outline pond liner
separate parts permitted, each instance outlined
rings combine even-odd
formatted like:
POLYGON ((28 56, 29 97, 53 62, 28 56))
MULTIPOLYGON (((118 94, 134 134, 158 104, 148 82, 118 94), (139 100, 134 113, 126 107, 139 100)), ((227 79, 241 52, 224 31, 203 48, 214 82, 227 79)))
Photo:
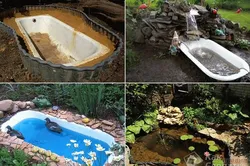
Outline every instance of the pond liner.
POLYGON ((50 62, 42 60, 38 58, 34 57, 28 53, 22 45, 15 30, 10 27, 2 22, 0 22, 0 29, 4 31, 15 38, 19 49, 19 53, 21 57, 22 61, 24 65, 32 74, 36 75, 40 75, 45 81, 62 82, 93 82, 98 81, 103 71, 110 66, 111 63, 117 58, 120 53, 123 46, 123 41, 118 35, 96 22, 91 19, 83 12, 79 10, 66 7, 62 7, 53 5, 39 5, 37 6, 25 6, 21 8, 16 8, 4 11, 0 13, 0 21, 7 17, 13 17, 16 13, 25 11, 40 10, 50 10, 55 9, 69 12, 74 15, 80 16, 91 28, 100 33, 107 36, 109 40, 113 42, 115 46, 114 52, 107 58, 101 62, 91 67, 83 67, 65 66, 61 64, 54 64, 50 62))

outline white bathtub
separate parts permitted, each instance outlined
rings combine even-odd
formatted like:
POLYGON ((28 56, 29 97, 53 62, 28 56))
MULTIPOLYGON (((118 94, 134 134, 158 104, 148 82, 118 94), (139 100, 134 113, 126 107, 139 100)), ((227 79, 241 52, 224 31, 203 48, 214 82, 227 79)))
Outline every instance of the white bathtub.
POLYGON ((54 45, 56 45, 59 51, 65 55, 71 60, 69 62, 62 65, 69 66, 78 66, 93 60, 104 55, 110 51, 110 49, 100 43, 80 32, 76 31, 72 27, 51 16, 47 15, 40 15, 38 16, 33 16, 29 17, 17 18, 15 20, 18 26, 34 56, 42 59, 42 58, 31 39, 30 35, 37 33, 48 34, 50 39, 54 45))
POLYGON ((241 58, 223 47, 215 42, 208 39, 199 38, 201 39, 194 41, 189 41, 181 43, 180 48, 183 53, 201 69, 205 74, 214 79, 221 81, 230 81, 238 79, 249 73, 249 66, 246 61, 245 61, 241 58), (226 76, 218 75, 220 74, 215 74, 209 70, 194 57, 190 51, 198 47, 202 47, 211 50, 215 52, 225 60, 234 66, 239 69, 239 72, 231 75, 226 76))
MULTIPOLYGON (((112 146, 112 144, 115 144, 115 138, 110 135, 98 129, 93 129, 89 127, 77 124, 73 122, 69 122, 63 119, 60 119, 40 112, 29 110, 25 111, 19 112, 12 117, 10 117, 12 118, 1 125, 1 131, 3 132, 7 132, 7 130, 6 128, 8 125, 12 127, 21 122, 22 120, 30 118, 35 118, 43 120, 48 117, 50 119, 58 124, 62 127, 73 131, 81 134, 86 135, 86 134, 91 137, 99 140, 101 139, 102 141, 106 143, 110 146, 112 146)), ((111 163, 114 155, 112 155, 108 158, 108 162, 111 163)))

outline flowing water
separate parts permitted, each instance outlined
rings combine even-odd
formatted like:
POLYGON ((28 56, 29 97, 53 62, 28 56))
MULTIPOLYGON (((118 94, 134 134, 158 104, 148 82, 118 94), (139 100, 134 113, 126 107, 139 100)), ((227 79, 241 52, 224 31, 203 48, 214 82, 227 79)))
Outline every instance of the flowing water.
POLYGON ((209 70, 213 73, 216 74, 218 74, 222 76, 228 76, 234 74, 239 73, 240 69, 234 66, 233 65, 222 58, 215 52, 211 50, 206 48, 202 48, 198 47, 199 48, 195 48, 190 51, 195 58, 209 70))
POLYGON ((104 153, 110 148, 108 144, 100 140, 95 139, 86 135, 89 134, 84 135, 76 132, 62 127, 63 132, 59 134, 51 131, 47 129, 45 125, 45 121, 38 119, 34 118, 30 118, 22 121, 13 127, 14 129, 20 131, 23 135, 25 137, 25 141, 41 148, 48 150, 57 154, 65 157, 82 164, 83 162, 81 159, 82 155, 87 158, 91 158, 89 154, 92 151, 96 153, 97 159, 92 166, 103 166, 107 159, 107 155, 104 153), (106 151, 97 151, 95 144, 100 144, 106 151), (83 139, 87 139, 92 141, 91 146, 85 146, 83 139), (72 153, 77 152, 81 152, 82 150, 85 154, 72 155, 72 153), (73 143, 69 140, 74 140, 77 142, 73 143), (76 161, 74 158, 74 156, 79 158, 76 161), (76 148, 74 144, 79 144, 76 148))

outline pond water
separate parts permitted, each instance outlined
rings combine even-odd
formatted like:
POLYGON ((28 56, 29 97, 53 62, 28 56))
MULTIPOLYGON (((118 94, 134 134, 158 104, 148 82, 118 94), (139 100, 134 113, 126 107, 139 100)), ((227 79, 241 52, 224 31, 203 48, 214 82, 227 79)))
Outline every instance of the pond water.
POLYGON ((46 128, 44 120, 33 118, 29 118, 24 120, 23 120, 14 126, 14 130, 15 129, 21 132, 25 136, 25 141, 39 147, 44 149, 49 150, 57 154, 65 157, 82 164, 84 162, 80 159, 83 156, 90 159, 91 158, 89 154, 91 151, 96 153, 97 159, 92 166, 103 166, 106 161, 108 157, 105 153, 110 148, 108 144, 100 140, 87 136, 88 132, 86 135, 81 134, 65 128, 62 128, 63 132, 59 134, 51 131, 46 128), (100 144, 106 150, 102 151, 97 151, 95 144, 100 144), (85 146, 84 139, 88 139, 92 142, 90 146, 85 146), (84 154, 73 155, 72 153, 77 152, 81 152, 82 150, 84 154), (74 158, 74 156, 79 158, 76 161, 74 158), (75 147, 74 144, 78 144, 78 147, 75 147), (76 141, 73 143, 69 140, 76 141))
POLYGON ((215 52, 212 50, 206 48, 202 48, 198 47, 191 50, 192 55, 202 64, 209 70, 213 73, 216 74, 218 74, 222 76, 226 76, 234 74, 239 73, 240 70, 222 58, 215 52))
MULTIPOLYGON (((196 153, 203 161, 202 165, 207 163, 211 163, 204 155, 205 152, 209 152, 209 147, 207 144, 208 139, 193 135, 195 137, 191 140, 184 141, 180 140, 180 136, 188 134, 193 134, 184 127, 181 128, 177 128, 171 129, 164 128, 160 130, 157 130, 145 136, 143 136, 137 139, 135 144, 131 144, 131 153, 132 157, 135 162, 165 162, 172 163, 175 158, 180 158, 181 162, 179 166, 186 166, 184 158, 192 153, 196 153), (191 146, 195 147, 195 150, 192 152, 187 149, 191 146), (164 143, 159 133, 163 133, 164 143)), ((212 154, 210 151, 211 155, 217 156, 223 159, 224 157, 224 153, 225 149, 224 145, 218 144, 220 148, 220 152, 212 154)))

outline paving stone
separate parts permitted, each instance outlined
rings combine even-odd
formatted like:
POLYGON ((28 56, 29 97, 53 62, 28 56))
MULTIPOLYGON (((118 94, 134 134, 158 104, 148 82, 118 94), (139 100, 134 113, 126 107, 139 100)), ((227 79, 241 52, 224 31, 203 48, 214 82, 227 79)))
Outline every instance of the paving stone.
POLYGON ((10 146, 15 149, 17 145, 15 144, 11 144, 10 146))
POLYGON ((74 122, 75 121, 73 117, 72 116, 68 116, 67 119, 68 122, 74 122))
POLYGON ((92 120, 88 123, 86 124, 89 126, 93 126, 91 125, 95 124, 95 120, 94 119, 92 120))
POLYGON ((11 142, 14 142, 17 138, 17 136, 12 136, 10 139, 11 142))
POLYGON ((61 115, 60 118, 65 119, 67 119, 67 115, 61 115))
POLYGON ((8 142, 0 142, 1 145, 5 145, 9 146, 11 144, 8 142))
POLYGON ((108 126, 102 125, 102 129, 109 130, 107 131, 112 131, 116 128, 115 124, 114 126, 108 126))
POLYGON ((114 124, 115 123, 105 120, 103 120, 102 123, 109 126, 113 126, 114 124))
POLYGON ((98 123, 91 126, 92 129, 96 129, 101 126, 101 123, 98 123))
POLYGON ((21 151, 22 150, 27 146, 24 144, 22 144, 20 147, 21 151))

